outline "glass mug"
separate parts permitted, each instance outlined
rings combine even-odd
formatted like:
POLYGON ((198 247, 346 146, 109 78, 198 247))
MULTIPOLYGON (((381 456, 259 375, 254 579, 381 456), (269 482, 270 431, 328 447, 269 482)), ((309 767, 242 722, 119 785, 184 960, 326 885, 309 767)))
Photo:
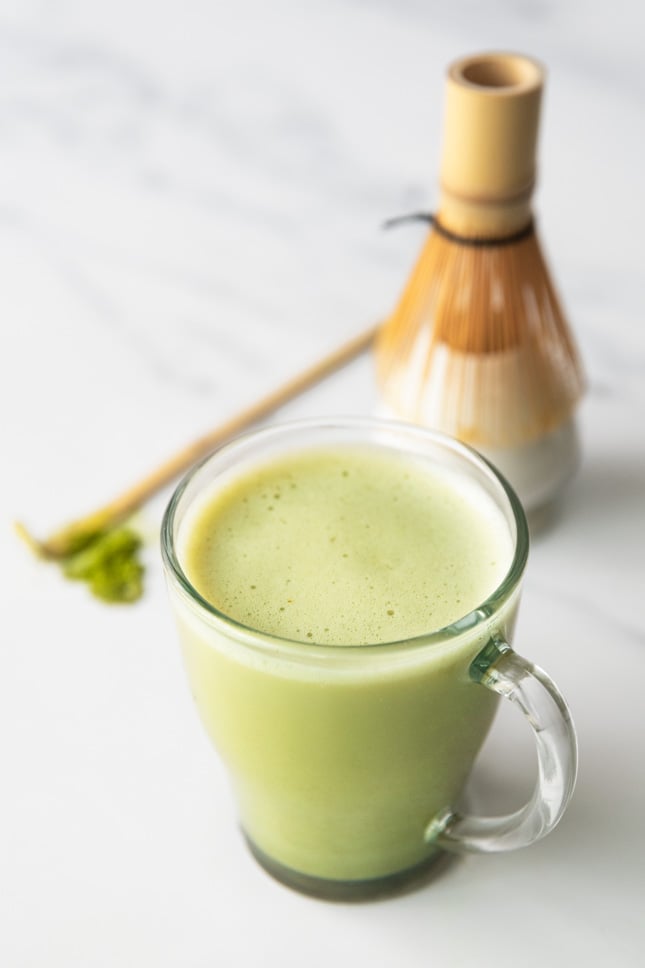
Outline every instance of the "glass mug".
POLYGON ((553 830, 573 791, 577 765, 576 737, 569 711, 555 685, 545 674, 512 650, 510 643, 528 551, 528 528, 519 499, 492 466, 464 444, 426 429, 377 419, 346 418, 301 421, 252 432, 226 445, 189 472, 177 488, 166 511, 162 528, 162 555, 190 686, 206 729, 228 768, 244 835, 254 856, 274 877, 304 892, 328 898, 366 897, 392 890, 425 872, 445 852, 493 852, 527 846, 553 830), (182 550, 198 503, 252 468, 306 449, 369 446, 382 454, 403 455, 466 477, 491 498, 504 517, 512 544, 512 560, 503 580, 488 598, 449 626, 402 641, 372 645, 320 645, 284 639, 246 626, 219 611, 193 588, 182 563, 182 550), (455 806, 494 716, 499 695, 520 709, 534 734, 539 774, 532 798, 522 809, 501 817, 482 817, 459 813, 455 806))

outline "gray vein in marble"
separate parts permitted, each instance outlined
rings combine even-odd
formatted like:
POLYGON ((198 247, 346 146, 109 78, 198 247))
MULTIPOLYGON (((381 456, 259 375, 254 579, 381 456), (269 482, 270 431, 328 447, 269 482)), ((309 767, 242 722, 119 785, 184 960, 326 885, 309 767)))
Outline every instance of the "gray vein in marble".
POLYGON ((31 80, 26 93, 5 97, 2 118, 5 139, 17 125, 30 125, 103 167, 118 157, 134 153, 132 176, 157 189, 164 186, 199 207, 219 208, 258 224, 264 217, 275 231, 292 232, 299 219, 315 216, 315 209, 329 197, 353 210, 374 207, 386 216, 386 200, 394 196, 395 186, 378 178, 347 152, 335 127, 313 101, 264 69, 234 74, 199 88, 171 94, 161 81, 151 77, 122 55, 94 44, 61 44, 27 35, 17 47, 12 36, 4 36, 3 50, 10 50, 20 72, 31 80), (255 190, 258 176, 302 195, 295 211, 278 210, 272 202, 273 194, 243 197, 244 182, 255 190), (145 161, 146 146, 154 136, 168 129, 178 142, 189 137, 194 152, 182 152, 180 162, 154 154, 155 161, 145 161), (223 160, 236 168, 237 188, 217 175, 223 160), (206 180, 194 163, 195 157, 207 165, 206 180))
POLYGON ((450 3, 429 0, 335 0, 341 8, 348 2, 360 8, 381 7, 393 19, 410 21, 447 32, 451 30, 461 45, 454 52, 455 57, 479 50, 502 49, 520 49, 539 58, 544 47, 549 49, 549 63, 560 70, 566 70, 590 84, 611 89, 620 97, 641 105, 645 96, 645 79, 641 68, 642 50, 639 5, 631 0, 617 0, 605 9, 601 5, 543 0, 456 0, 450 3))
MULTIPOLYGON (((603 635, 606 639, 607 647, 611 649, 611 643, 617 639, 641 651, 645 648, 645 630, 635 621, 630 621, 630 616, 619 615, 604 607, 601 596, 588 592, 577 593, 559 583, 553 583, 531 578, 527 584, 530 588, 530 595, 540 595, 548 604, 557 603, 565 607, 572 616, 572 623, 571 627, 575 628, 575 616, 584 615, 591 619, 593 626, 603 630, 603 635)), ((584 642, 574 642, 575 646, 584 649, 584 642)))
MULTIPOLYGON (((56 238, 50 238, 23 223, 22 227, 41 256, 68 284, 70 292, 87 305, 91 312, 90 318, 106 326, 110 334, 134 351, 141 367, 166 384, 179 386, 197 395, 210 394, 221 384, 221 376, 232 366, 246 372, 251 379, 253 374, 261 375, 266 365, 266 355, 249 340, 242 342, 222 328, 215 334, 209 321, 185 315, 174 321, 171 331, 181 332, 183 342, 191 348, 178 367, 176 358, 177 348, 174 344, 167 345, 158 327, 159 319, 157 314, 147 330, 140 319, 136 323, 129 318, 126 309, 97 277, 78 247, 71 251, 60 246, 56 238)), ((231 293, 227 299, 232 303, 236 303, 236 293, 231 293)), ((219 292, 218 304, 225 302, 219 292)), ((157 284, 162 280, 160 272, 157 284)))
MULTIPOLYGON (((251 231, 257 248, 246 270, 243 237, 231 242, 229 263, 220 269, 214 252, 208 275, 193 266, 184 270, 171 260, 144 259, 124 238, 124 255, 107 254, 100 223, 89 237, 74 239, 57 214, 49 217, 49 226, 23 183, 9 204, 39 241, 40 250, 98 317, 154 371, 166 379, 175 362, 172 346, 164 353, 160 332, 145 334, 145 320, 128 311, 126 297, 102 279, 96 260, 136 279, 138 286, 177 284, 210 300, 203 310, 203 322, 187 313, 177 319, 174 329, 204 331, 207 319, 224 313, 229 304, 266 325, 271 322, 296 335, 302 328, 288 292, 290 265, 299 236, 305 243, 298 254, 310 275, 325 264, 320 255, 325 245, 337 261, 344 251, 358 281, 365 262, 394 280, 396 294, 402 281, 403 258, 392 254, 406 245, 379 237, 378 220, 395 210, 398 180, 370 172, 348 149, 327 116, 307 94, 286 85, 266 68, 229 74, 226 79, 172 91, 157 76, 111 48, 88 42, 55 40, 36 29, 17 31, 3 28, 0 36, 18 81, 0 106, 0 138, 19 153, 21 139, 33 139, 35 158, 43 146, 58 149, 62 176, 72 180, 78 169, 106 179, 107 189, 118 193, 122 205, 128 184, 140 196, 141 187, 148 192, 162 218, 165 205, 172 225, 177 208, 193 211, 204 228, 218 219, 217 239, 225 239, 229 224, 237 232, 251 231), (283 242, 284 279, 269 287, 253 283, 252 273, 262 248, 271 245, 275 257, 277 238, 283 242), (334 206, 335 219, 327 217, 330 202, 334 206)), ((193 376, 175 374, 174 380, 201 393, 213 386, 214 376, 201 370, 197 359, 189 367, 193 376)), ((236 354, 241 368, 256 371, 262 350, 250 346, 236 354)), ((219 354, 215 371, 228 361, 226 327, 219 326, 212 352, 219 354)), ((341 295, 329 299, 330 312, 335 299, 353 313, 352 301, 341 295)), ((403 195, 416 204, 415 189, 403 186, 403 195)), ((312 311, 304 302, 302 316, 312 311)), ((351 327, 364 321, 353 317, 351 327)))

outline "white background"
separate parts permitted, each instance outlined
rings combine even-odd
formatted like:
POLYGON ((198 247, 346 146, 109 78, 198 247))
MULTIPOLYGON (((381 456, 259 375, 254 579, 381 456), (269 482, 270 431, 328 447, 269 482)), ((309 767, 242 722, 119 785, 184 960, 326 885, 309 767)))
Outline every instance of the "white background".
MULTIPOLYGON (((633 2, 350 0, 202 2, 1 0, 0 5, 0 405, 3 461, 0 560, 3 595, 0 652, 0 963, 7 968, 248 965, 507 966, 642 964, 645 845, 644 717, 645 355, 642 290, 643 14, 633 2), (435 883, 393 900, 363 905, 331 905, 300 896, 270 880, 249 856, 238 833, 225 776, 192 710, 166 601, 156 537, 167 491, 145 509, 149 565, 146 597, 132 608, 107 608, 30 557, 14 538, 11 521, 19 516, 41 535, 112 496, 167 455, 392 309, 424 235, 419 227, 381 233, 383 218, 436 204, 445 67, 459 55, 485 49, 516 49, 540 58, 550 71, 543 112, 537 206, 543 240, 585 361, 590 388, 579 413, 585 461, 552 526, 534 538, 516 642, 517 649, 550 670, 570 702, 579 731, 581 758, 578 788, 568 814, 551 837, 523 853, 458 861, 435 883)), ((523 732, 504 713, 474 778, 474 794, 504 810, 525 793, 532 769, 523 732)), ((379 406, 369 356, 285 408, 279 417, 346 412, 369 413, 379 406)))

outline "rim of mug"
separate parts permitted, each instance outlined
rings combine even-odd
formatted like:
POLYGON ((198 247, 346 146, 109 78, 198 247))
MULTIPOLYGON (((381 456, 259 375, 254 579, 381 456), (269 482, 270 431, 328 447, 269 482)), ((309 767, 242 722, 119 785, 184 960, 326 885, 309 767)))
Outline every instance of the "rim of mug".
POLYGON ((419 425, 378 417, 339 416, 335 417, 311 417, 281 422, 243 432, 225 443, 190 468, 178 483, 164 512, 161 528, 161 553, 167 576, 173 580, 192 604, 201 612, 231 630, 248 645, 273 648, 286 647, 295 656, 294 649, 309 657, 324 653, 347 654, 368 649, 383 650, 395 648, 422 646, 427 647, 473 630, 491 618, 519 585, 527 563, 529 547, 529 529, 525 512, 518 496, 508 481, 493 464, 472 447, 442 432, 419 425), (238 449, 243 450, 256 441, 260 443, 309 430, 354 430, 366 432, 404 433, 430 442, 458 455, 494 481, 507 501, 516 529, 513 556, 504 577, 489 596, 472 610, 446 626, 406 638, 374 643, 312 643, 267 632, 241 622, 219 609, 200 594, 191 583, 179 562, 174 535, 175 516, 187 488, 207 464, 238 449))

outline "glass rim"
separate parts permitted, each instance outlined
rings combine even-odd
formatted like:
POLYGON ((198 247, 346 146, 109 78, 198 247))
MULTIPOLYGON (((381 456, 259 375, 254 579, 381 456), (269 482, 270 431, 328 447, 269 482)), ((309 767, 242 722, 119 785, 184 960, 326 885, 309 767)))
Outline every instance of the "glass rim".
POLYGON ((229 440, 190 468, 178 483, 165 509, 161 527, 161 553, 167 576, 173 579, 194 606, 245 639, 245 643, 272 648, 304 649, 308 656, 325 653, 349 653, 371 649, 382 650, 438 644, 480 626, 496 612, 519 585, 527 562, 529 546, 529 532, 527 518, 519 498, 510 484, 497 468, 475 449, 451 436, 427 427, 379 417, 312 417, 286 421, 246 431, 229 440), (495 481, 507 500, 516 528, 513 555, 505 575, 488 597, 467 613, 445 626, 401 639, 361 644, 325 643, 312 643, 267 632, 241 622, 219 609, 200 594, 190 581, 180 563, 175 544, 174 525, 179 504, 192 481, 205 466, 220 456, 245 447, 251 442, 261 442, 313 429, 320 430, 388 431, 411 434, 459 455, 495 481))

